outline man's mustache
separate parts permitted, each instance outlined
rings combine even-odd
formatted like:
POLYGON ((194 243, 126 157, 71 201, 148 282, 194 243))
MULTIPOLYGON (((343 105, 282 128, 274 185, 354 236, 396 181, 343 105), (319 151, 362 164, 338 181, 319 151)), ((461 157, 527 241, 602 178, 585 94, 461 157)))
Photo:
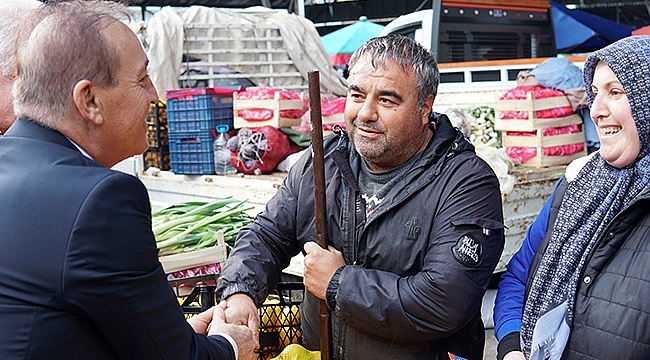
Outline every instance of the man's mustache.
POLYGON ((357 128, 362 127, 362 128, 378 132, 384 132, 384 128, 378 123, 374 121, 370 122, 365 122, 357 118, 352 121, 352 125, 357 128))

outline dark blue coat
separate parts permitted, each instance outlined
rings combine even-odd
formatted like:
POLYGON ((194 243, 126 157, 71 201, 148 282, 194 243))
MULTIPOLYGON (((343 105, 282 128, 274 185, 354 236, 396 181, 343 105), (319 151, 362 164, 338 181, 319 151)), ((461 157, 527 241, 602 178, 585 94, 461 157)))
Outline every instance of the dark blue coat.
POLYGON ((141 182, 133 176, 108 169, 86 157, 62 134, 19 118, 0 141, 0 359, 91 359, 96 360, 111 359, 235 359, 231 347, 223 337, 197 335, 187 323, 157 258, 157 249, 151 229, 151 213, 147 191, 141 182))

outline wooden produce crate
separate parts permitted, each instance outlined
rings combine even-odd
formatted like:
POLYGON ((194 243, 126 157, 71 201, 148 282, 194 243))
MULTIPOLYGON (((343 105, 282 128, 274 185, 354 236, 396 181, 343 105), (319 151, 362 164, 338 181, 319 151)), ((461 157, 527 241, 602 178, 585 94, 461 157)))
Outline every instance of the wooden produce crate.
POLYGON ((323 116, 322 119, 322 123, 323 125, 328 124, 345 123, 344 113, 339 113, 341 114, 336 114, 329 116, 323 116))
POLYGON ((494 128, 502 133, 502 147, 536 147, 536 156, 528 160, 523 164, 539 168, 543 167, 569 164, 574 159, 587 155, 584 130, 581 126, 580 132, 553 136, 544 136, 544 129, 569 126, 574 124, 583 125, 583 120, 579 115, 575 114, 566 117, 556 118, 536 118, 537 111, 570 106, 570 102, 566 96, 562 96, 539 99, 534 99, 534 92, 527 92, 527 99, 517 100, 496 100, 495 111, 496 115, 494 128), (561 156, 544 156, 543 148, 583 143, 584 150, 573 154, 561 156), (528 119, 501 119, 498 114, 504 111, 528 111, 528 119), (510 136, 506 132, 535 132, 536 136, 510 136))
POLYGON ((280 99, 280 92, 275 92, 274 99, 258 100, 238 100, 238 92, 233 92, 233 99, 234 127, 238 129, 244 127, 261 127, 270 125, 276 128, 297 126, 301 124, 301 118, 288 118, 280 116, 281 110, 302 110, 304 94, 300 92, 300 100, 286 100, 280 99), (246 109, 264 109, 273 111, 273 116, 271 119, 262 121, 249 121, 239 116, 239 110, 244 110, 246 109))
POLYGON ((218 241, 217 245, 209 248, 183 253, 158 257, 165 273, 167 274, 182 270, 205 265, 225 262, 227 255, 227 250, 225 241, 222 230, 217 233, 218 241))

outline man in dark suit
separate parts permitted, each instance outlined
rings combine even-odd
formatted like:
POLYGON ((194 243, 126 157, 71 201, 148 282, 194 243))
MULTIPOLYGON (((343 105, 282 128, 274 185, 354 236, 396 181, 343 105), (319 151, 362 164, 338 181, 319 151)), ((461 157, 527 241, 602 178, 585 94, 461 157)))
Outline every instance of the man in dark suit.
POLYGON ((147 58, 136 36, 120 19, 128 13, 124 6, 113 3, 75 0, 70 2, 43 6, 32 20, 36 24, 18 53, 18 74, 14 86, 14 110, 18 119, 0 140, 0 359, 235 359, 252 360, 255 343, 249 328, 225 324, 224 305, 218 306, 186 321, 157 258, 157 249, 151 229, 149 199, 143 184, 135 177, 108 169, 123 159, 143 152, 147 147, 145 118, 150 104, 158 100, 156 91, 147 74, 147 58))

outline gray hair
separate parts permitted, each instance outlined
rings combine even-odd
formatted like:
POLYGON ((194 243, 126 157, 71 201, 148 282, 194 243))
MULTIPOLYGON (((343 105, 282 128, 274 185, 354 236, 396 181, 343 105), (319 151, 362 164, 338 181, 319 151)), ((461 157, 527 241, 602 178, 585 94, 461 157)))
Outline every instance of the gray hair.
POLYGON ((0 6, 0 34, 3 34, 0 37, 0 75, 7 77, 15 76, 16 72, 15 55, 17 45, 17 40, 20 26, 23 20, 27 18, 31 10, 36 9, 41 3, 36 0, 4 0, 0 6))
POLYGON ((371 39, 354 52, 349 61, 349 68, 352 69, 359 59, 368 56, 371 60, 371 64, 375 67, 381 66, 388 61, 392 61, 399 65, 404 69, 413 71, 416 76, 418 94, 417 111, 420 111, 426 99, 430 94, 436 96, 440 77, 438 67, 434 57, 431 52, 415 41, 407 37, 393 34, 388 35, 371 39))
POLYGON ((56 129, 58 125, 69 113, 73 99, 73 87, 81 80, 89 80, 98 86, 109 87, 116 85, 115 75, 120 67, 120 52, 114 43, 107 41, 101 31, 116 21, 131 19, 132 15, 124 4, 110 1, 91 1, 73 0, 65 2, 57 2, 42 6, 38 11, 40 21, 26 38, 27 40, 18 48, 18 75, 13 89, 14 101, 14 109, 17 117, 26 117, 56 129))

